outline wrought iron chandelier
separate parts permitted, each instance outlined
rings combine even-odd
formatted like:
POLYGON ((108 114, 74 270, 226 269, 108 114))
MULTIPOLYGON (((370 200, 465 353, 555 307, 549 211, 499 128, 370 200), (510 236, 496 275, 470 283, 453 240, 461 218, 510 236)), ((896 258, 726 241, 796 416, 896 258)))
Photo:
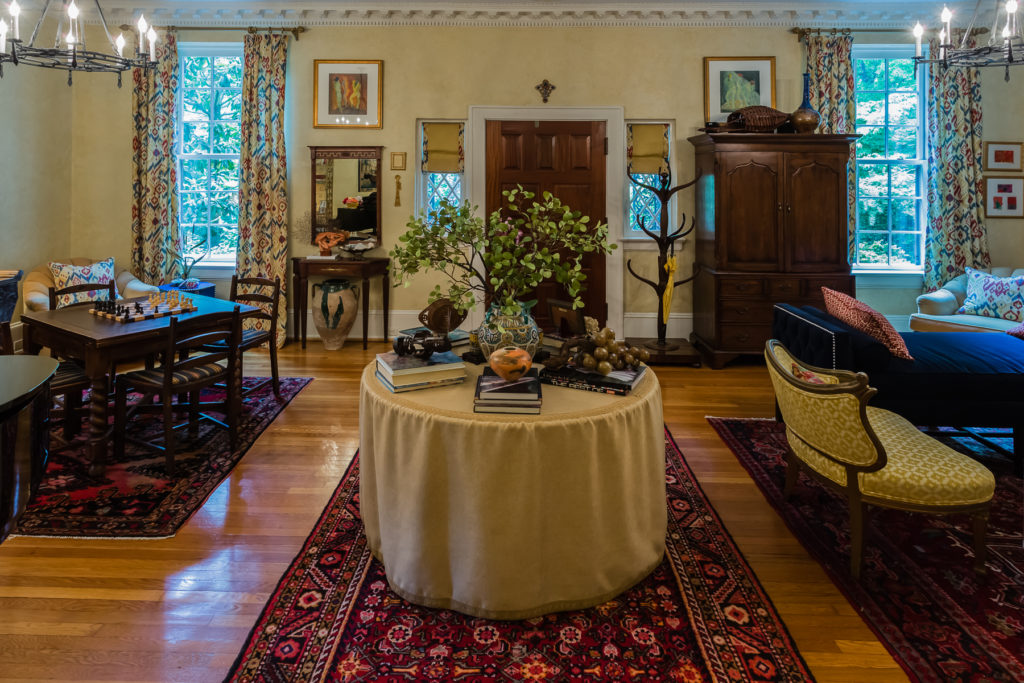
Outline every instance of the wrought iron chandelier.
POLYGON ((111 36, 99 0, 93 0, 99 19, 112 51, 103 52, 87 49, 85 33, 82 28, 81 12, 74 0, 63 1, 63 12, 57 21, 56 35, 52 47, 37 47, 35 43, 52 2, 46 0, 27 44, 21 38, 20 21, 22 9, 16 0, 12 0, 8 8, 9 20, 0 17, 0 77, 3 77, 3 63, 68 70, 68 86, 72 85, 72 72, 96 72, 117 73, 118 88, 122 86, 122 73, 133 68, 148 69, 155 65, 157 38, 156 32, 140 15, 134 56, 125 56, 126 41, 122 33, 116 39, 111 36))
POLYGON ((952 67, 1003 67, 1005 71, 1005 80, 1009 82, 1009 66, 1024 64, 1024 24, 1018 14, 1019 5, 1018 0, 995 0, 992 26, 985 44, 970 45, 971 36, 984 30, 977 25, 983 0, 978 0, 972 17, 968 26, 960 31, 959 39, 955 34, 956 30, 952 25, 953 12, 945 5, 940 15, 942 26, 939 32, 938 54, 933 54, 926 58, 922 56, 922 38, 925 29, 919 21, 912 30, 915 37, 917 63, 938 64, 945 68, 952 67))

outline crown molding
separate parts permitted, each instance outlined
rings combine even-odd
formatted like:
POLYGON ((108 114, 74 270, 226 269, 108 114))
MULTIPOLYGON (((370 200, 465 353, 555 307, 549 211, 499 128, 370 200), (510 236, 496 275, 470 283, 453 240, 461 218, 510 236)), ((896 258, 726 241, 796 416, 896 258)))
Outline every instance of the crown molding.
MULTIPOLYGON (((698 2, 691 0, 651 2, 557 2, 553 0, 521 0, 509 3, 498 0, 474 0, 439 2, 429 0, 334 2, 322 0, 284 0, 277 2, 170 0, 101 1, 108 24, 133 23, 141 12, 155 26, 197 27, 238 26, 311 27, 322 26, 408 26, 579 27, 602 26, 665 27, 773 27, 848 28, 858 30, 907 28, 917 21, 936 23, 941 0, 905 0, 899 3, 867 1, 823 2, 758 0, 698 2)), ((975 2, 954 0, 947 3, 964 24, 974 11, 975 2)), ((95 9, 89 0, 79 2, 86 20, 94 19, 95 9)), ((29 17, 42 6, 41 0, 32 0, 22 3, 29 17)))

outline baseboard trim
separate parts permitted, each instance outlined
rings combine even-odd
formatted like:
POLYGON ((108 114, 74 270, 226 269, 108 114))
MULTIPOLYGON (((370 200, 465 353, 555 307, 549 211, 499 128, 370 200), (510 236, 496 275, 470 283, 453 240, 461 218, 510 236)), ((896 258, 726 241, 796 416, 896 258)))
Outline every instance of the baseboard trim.
MULTIPOLYGON (((616 330, 618 338, 652 338, 657 336, 658 312, 626 312, 624 316, 624 329, 620 331, 616 330)), ((667 325, 666 338, 688 339, 693 327, 693 313, 671 313, 667 325)))

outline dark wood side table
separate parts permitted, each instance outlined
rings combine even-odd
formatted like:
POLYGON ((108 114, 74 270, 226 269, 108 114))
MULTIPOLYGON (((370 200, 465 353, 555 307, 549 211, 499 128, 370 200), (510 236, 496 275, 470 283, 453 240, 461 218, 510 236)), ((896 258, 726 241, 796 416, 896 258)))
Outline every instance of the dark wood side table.
POLYGON ((166 284, 159 285, 160 291, 169 291, 176 290, 185 296, 196 295, 215 297, 215 284, 210 282, 200 281, 198 287, 191 289, 187 289, 180 286, 174 286, 166 284))
POLYGON ((389 336, 389 271, 390 259, 383 257, 370 257, 358 259, 343 259, 321 260, 302 257, 293 257, 293 289, 296 298, 294 308, 294 334, 301 343, 301 347, 305 350, 307 337, 308 282, 309 276, 336 276, 359 277, 362 282, 362 331, 363 349, 367 349, 369 304, 369 278, 380 275, 382 280, 383 322, 383 334, 385 341, 389 336))
POLYGON ((0 375, 3 379, 0 389, 0 541, 8 535, 31 495, 41 481, 49 449, 49 382, 57 369, 57 361, 49 357, 18 355, 0 356, 0 375))

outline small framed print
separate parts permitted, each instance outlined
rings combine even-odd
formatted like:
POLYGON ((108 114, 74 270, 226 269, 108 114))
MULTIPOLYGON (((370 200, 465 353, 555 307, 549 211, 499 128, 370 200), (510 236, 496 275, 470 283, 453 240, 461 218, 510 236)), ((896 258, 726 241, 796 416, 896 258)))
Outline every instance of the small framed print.
POLYGON ((402 171, 406 170, 406 152, 391 152, 390 169, 394 171, 402 171))
POLYGON ((730 113, 748 106, 761 105, 774 108, 776 102, 775 79, 775 57, 704 57, 704 89, 705 123, 725 122, 730 113))
POLYGON ((314 128, 382 128, 383 61, 379 60, 314 60, 314 128))
POLYGON ((1024 218, 1024 177, 1001 177, 985 176, 985 218, 1024 218))
POLYGON ((1022 161, 1021 156, 1023 143, 1003 142, 984 142, 984 170, 1009 171, 1022 171, 1022 161))

